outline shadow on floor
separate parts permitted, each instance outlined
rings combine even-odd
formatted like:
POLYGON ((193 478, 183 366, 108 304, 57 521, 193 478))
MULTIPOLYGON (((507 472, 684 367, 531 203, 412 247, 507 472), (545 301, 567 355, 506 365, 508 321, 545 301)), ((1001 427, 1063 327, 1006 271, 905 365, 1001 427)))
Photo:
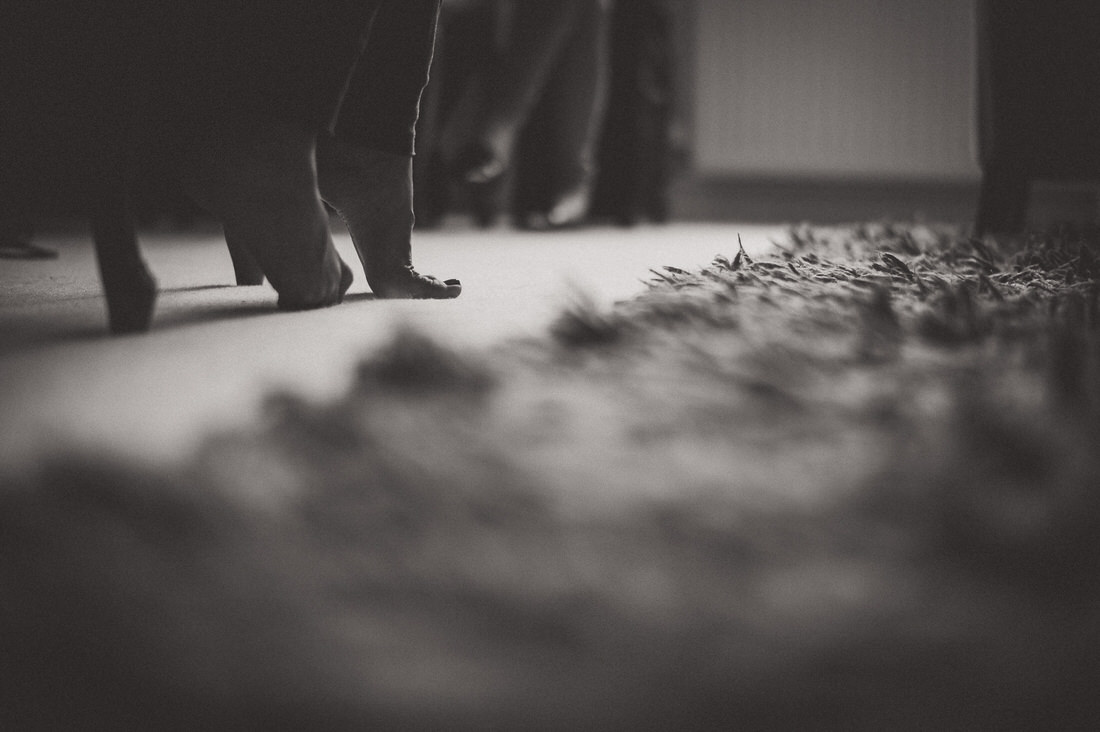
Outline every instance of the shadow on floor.
MULTIPOLYGON (((121 336, 113 335, 107 330, 106 308, 101 295, 91 296, 62 296, 42 301, 33 308, 24 308, 22 313, 11 312, 0 316, 0 356, 62 345, 69 345, 118 338, 139 338, 148 334, 121 336)), ((273 291, 269 297, 218 304, 173 303, 170 307, 160 308, 155 312, 150 334, 199 325, 286 313, 276 308, 273 291)), ((217 284, 160 289, 160 295, 184 295, 212 291, 237 290, 236 285, 217 284)), ((345 295, 344 304, 376 301, 376 295, 367 291, 345 295)))

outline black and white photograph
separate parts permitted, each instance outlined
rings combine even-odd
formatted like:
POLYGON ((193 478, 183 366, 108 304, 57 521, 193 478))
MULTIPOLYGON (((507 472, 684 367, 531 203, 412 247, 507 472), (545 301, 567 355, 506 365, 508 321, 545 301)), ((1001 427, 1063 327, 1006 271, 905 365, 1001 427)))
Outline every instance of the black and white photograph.
POLYGON ((0 0, 0 730, 7 732, 440 732, 444 731, 1081 732, 1100 729, 1100 1, 1075 0, 0 0))

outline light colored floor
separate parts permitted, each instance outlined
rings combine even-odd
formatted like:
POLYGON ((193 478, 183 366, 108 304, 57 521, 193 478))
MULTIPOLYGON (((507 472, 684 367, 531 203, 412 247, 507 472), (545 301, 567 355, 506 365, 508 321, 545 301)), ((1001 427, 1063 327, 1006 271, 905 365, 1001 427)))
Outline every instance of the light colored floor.
POLYGON ((0 260, 0 467, 12 467, 62 444, 156 460, 181 460, 212 430, 246 425, 256 419, 263 395, 284 388, 316 399, 336 395, 346 388, 354 363, 388 340, 395 328, 408 323, 452 344, 481 349, 509 338, 540 335, 556 314, 580 293, 606 306, 641 291, 650 267, 671 265, 689 269, 707 264, 715 254, 735 255, 739 233, 749 254, 764 252, 784 235, 782 226, 675 224, 633 229, 597 229, 548 234, 453 229, 416 235, 415 260, 421 272, 462 279, 465 293, 455 301, 376 301, 370 298, 347 236, 338 234, 336 244, 357 275, 345 304, 321 311, 282 314, 274 309, 275 294, 269 287, 234 288, 228 256, 218 233, 145 235, 141 243, 162 290, 151 332, 140 336, 109 337, 90 239, 71 235, 44 235, 35 242, 61 251, 57 261, 0 260))

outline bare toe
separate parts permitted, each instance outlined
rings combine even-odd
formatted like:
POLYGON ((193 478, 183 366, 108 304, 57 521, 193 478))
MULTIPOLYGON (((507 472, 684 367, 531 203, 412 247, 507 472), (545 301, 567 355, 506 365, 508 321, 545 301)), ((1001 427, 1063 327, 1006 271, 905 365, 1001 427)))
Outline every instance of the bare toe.
POLYGON ((461 295, 462 287, 460 281, 456 279, 440 280, 433 276, 421 275, 410 266, 402 269, 399 274, 380 280, 372 277, 369 283, 376 297, 384 299, 452 299, 461 295))

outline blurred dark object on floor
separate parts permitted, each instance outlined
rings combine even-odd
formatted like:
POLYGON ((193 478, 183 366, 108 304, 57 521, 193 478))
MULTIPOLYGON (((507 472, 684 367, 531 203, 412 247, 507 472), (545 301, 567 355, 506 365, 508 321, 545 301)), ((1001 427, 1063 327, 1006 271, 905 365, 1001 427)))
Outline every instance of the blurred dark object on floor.
POLYGON ((1031 184, 1036 180, 1100 181, 1100 4, 1092 0, 979 0, 978 9, 980 162, 983 176, 976 225, 977 233, 1017 233, 1026 226, 1031 184))
POLYGON ((32 260, 55 259, 58 255, 55 250, 39 246, 33 243, 34 231, 33 222, 25 217, 6 217, 0 217, 0 259, 25 259, 32 260))
POLYGON ((598 153, 598 171, 593 195, 591 215, 595 218, 608 218, 620 225, 631 226, 641 220, 664 222, 669 218, 669 187, 672 152, 670 130, 674 97, 675 70, 673 4, 667 0, 623 0, 615 4, 611 19, 610 56, 611 74, 606 113, 598 153))

